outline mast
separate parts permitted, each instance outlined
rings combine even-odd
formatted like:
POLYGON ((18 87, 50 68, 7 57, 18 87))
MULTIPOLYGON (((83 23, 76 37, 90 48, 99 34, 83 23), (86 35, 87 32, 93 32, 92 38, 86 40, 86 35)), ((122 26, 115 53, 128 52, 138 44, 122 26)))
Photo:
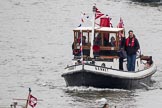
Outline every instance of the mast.
POLYGON ((29 98, 31 93, 31 89, 29 87, 29 92, 26 103, 25 108, 28 108, 29 98))
POLYGON ((94 58, 93 51, 94 38, 94 34, 95 22, 95 18, 96 8, 97 7, 93 6, 93 11, 92 24, 92 32, 91 43, 90 56, 92 58, 94 58))
POLYGON ((83 53, 83 34, 82 30, 80 30, 81 42, 80 44, 81 48, 80 47, 81 53, 81 57, 82 69, 84 68, 84 64, 83 53))

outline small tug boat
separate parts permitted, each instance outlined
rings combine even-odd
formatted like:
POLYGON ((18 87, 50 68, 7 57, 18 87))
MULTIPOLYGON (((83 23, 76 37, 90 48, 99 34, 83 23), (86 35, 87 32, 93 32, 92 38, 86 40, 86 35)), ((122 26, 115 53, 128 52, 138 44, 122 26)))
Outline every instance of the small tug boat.
MULTIPOLYGON (((72 64, 67 66, 65 69, 65 71, 62 75, 62 77, 64 77, 67 86, 84 86, 88 87, 90 86, 98 88, 111 88, 126 89, 130 89, 143 88, 144 86, 145 85, 150 86, 151 84, 151 76, 155 73, 157 69, 152 59, 152 56, 144 56, 140 54, 138 54, 136 58, 135 71, 131 72, 127 70, 127 62, 126 57, 123 61, 123 67, 122 71, 119 67, 120 63, 119 62, 120 57, 118 52, 120 52, 120 47, 121 35, 125 35, 125 29, 122 27, 112 28, 110 22, 110 18, 108 17, 103 17, 101 18, 100 19, 100 25, 99 27, 95 27, 95 22, 94 24, 93 22, 91 27, 78 27, 74 29, 73 28, 74 36, 74 42, 72 46, 74 58, 72 60, 72 64), (112 40, 112 38, 115 39, 115 44, 113 47, 110 43, 110 40, 112 40)), ((96 7, 94 5, 93 10, 93 16, 94 14, 93 20, 95 20, 96 11, 96 7)))

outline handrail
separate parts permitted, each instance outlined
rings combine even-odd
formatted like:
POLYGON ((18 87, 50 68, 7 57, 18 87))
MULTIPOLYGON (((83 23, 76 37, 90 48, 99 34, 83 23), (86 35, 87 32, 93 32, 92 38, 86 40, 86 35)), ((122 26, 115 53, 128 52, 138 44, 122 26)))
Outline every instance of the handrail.
POLYGON ((110 59, 119 58, 119 56, 99 56, 99 58, 104 59, 110 59))
MULTIPOLYGON (((105 46, 100 46, 100 50, 118 50, 118 48, 117 47, 105 46)), ((83 51, 84 49, 89 50, 90 49, 90 45, 83 45, 83 51)))

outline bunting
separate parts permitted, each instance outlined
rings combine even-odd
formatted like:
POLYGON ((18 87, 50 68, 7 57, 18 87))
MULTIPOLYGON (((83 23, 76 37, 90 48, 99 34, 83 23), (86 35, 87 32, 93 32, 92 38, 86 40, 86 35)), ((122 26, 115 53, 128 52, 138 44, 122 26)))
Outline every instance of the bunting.
MULTIPOLYGON (((83 26, 84 23, 86 23, 86 21, 91 21, 89 15, 87 13, 81 12, 81 21, 80 19, 81 23, 77 26, 79 27, 83 26)), ((98 8, 96 8, 95 19, 96 20, 101 17, 105 15, 101 12, 101 10, 100 12, 98 8)), ((110 23, 110 27, 113 27, 111 21, 110 23)), ((105 16, 110 18, 110 22, 111 20, 111 18, 107 15, 105 16)), ((96 25, 101 26, 99 24, 95 22, 96 25)))
POLYGON ((80 27, 84 24, 82 23, 86 23, 84 22, 89 19, 89 16, 85 13, 81 12, 81 22, 78 27, 80 27))
MULTIPOLYGON (((81 22, 78 27, 81 27, 83 24, 84 23, 88 20, 89 20, 89 15, 83 12, 81 12, 81 22)), ((104 15, 104 14, 100 12, 98 8, 96 8, 95 19, 95 20, 99 18, 104 15)), ((97 24, 97 23, 96 22, 96 24, 97 24)))

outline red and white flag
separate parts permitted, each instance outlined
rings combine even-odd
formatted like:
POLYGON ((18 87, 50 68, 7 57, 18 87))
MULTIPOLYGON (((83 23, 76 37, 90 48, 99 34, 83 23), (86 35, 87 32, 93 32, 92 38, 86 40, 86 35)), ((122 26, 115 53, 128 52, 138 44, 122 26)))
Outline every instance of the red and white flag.
POLYGON ((117 26, 119 28, 124 28, 124 25, 123 20, 120 16, 120 20, 117 26))
POLYGON ((29 97, 29 101, 28 101, 30 106, 33 108, 37 105, 37 98, 33 96, 30 94, 29 97))
POLYGON ((104 14, 99 11, 97 7, 96 10, 95 19, 97 19, 104 15, 104 14))

